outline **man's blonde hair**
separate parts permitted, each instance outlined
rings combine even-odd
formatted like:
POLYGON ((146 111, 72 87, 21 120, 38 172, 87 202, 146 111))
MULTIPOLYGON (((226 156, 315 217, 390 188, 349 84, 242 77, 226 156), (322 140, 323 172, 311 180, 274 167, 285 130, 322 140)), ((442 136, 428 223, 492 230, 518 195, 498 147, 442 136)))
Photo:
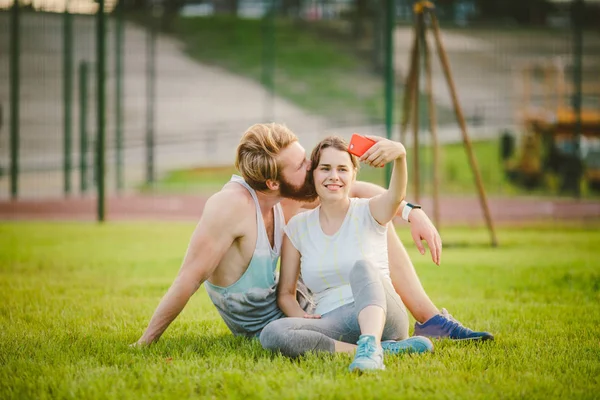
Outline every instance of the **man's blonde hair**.
POLYGON ((298 140, 295 134, 284 125, 273 123, 267 124, 256 124, 247 129, 242 137, 238 146, 236 155, 235 166, 249 185, 256 190, 267 190, 266 181, 269 179, 274 180, 278 180, 280 176, 280 167, 277 161, 277 157, 282 150, 294 142, 298 140))

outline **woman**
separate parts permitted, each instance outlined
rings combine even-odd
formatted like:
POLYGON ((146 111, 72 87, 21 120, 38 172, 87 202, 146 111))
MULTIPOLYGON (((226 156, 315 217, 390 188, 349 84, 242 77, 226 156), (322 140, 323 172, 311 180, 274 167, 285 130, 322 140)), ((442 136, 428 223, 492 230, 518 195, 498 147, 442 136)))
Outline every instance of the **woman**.
POLYGON ((408 316, 400 298, 395 292, 391 283, 387 255, 386 225, 392 220, 405 196, 407 183, 406 152, 402 144, 378 137, 369 137, 377 142, 359 159, 370 166, 381 166, 392 160, 394 164, 389 190, 371 199, 351 199, 348 194, 358 172, 358 159, 347 151, 347 145, 341 138, 333 136, 325 139, 316 146, 311 155, 311 174, 320 202, 320 207, 294 216, 288 223, 282 249, 281 270, 278 291, 278 305, 289 318, 277 320, 266 326, 259 337, 264 348, 280 351, 287 356, 296 356, 309 351, 344 352, 357 352, 349 370, 384 369, 383 352, 391 353, 432 351, 433 345, 429 339, 422 337, 408 338, 408 316), (316 304, 315 315, 307 314, 296 301, 296 285, 300 275, 307 286, 313 293, 316 304))

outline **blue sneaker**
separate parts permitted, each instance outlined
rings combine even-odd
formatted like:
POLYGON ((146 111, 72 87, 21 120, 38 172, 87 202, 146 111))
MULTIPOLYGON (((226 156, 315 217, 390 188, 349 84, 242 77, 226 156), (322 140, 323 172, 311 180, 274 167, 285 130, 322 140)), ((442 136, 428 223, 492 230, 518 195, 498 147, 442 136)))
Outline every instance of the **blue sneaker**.
POLYGON ((353 361, 349 367, 350 372, 357 371, 384 370, 385 366, 383 362, 383 351, 381 347, 376 345, 376 340, 374 336, 370 335, 361 335, 357 343, 358 347, 353 361))
POLYGON ((382 341, 381 344, 385 355, 391 355, 407 353, 408 354, 414 353, 418 353, 433 352, 434 346, 430 339, 422 336, 414 336, 407 339, 400 341, 382 341))
POLYGON ((424 336, 432 338, 449 338, 455 340, 480 340, 482 341, 494 339, 493 335, 487 332, 477 332, 465 327, 451 316, 446 309, 442 309, 442 313, 430 318, 429 320, 422 324, 415 322, 415 326, 414 335, 424 336))

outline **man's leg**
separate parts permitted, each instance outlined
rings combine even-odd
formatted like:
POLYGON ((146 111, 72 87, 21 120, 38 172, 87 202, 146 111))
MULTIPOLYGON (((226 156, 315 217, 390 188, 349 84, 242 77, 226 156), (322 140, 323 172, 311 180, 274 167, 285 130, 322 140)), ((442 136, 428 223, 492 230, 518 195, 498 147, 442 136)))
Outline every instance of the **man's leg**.
POLYGON ((401 298, 403 303, 418 322, 423 323, 436 315, 440 312, 427 295, 417 275, 413 265, 405 248, 396 233, 393 224, 388 224, 388 253, 390 272, 394 288, 401 298))
POLYGON ((440 312, 425 292, 406 250, 398 237, 391 222, 388 226, 388 252, 390 273, 394 289, 401 298, 407 308, 417 321, 414 334, 435 338, 448 338, 458 340, 493 340, 493 335, 487 332, 477 332, 463 326, 460 322, 456 320, 444 309, 440 312))

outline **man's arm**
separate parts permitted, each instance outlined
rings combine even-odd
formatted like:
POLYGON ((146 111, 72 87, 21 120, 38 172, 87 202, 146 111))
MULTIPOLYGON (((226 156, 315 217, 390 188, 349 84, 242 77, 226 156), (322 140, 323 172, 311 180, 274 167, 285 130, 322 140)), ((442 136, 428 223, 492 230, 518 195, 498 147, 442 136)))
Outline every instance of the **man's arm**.
POLYGON ((280 202, 285 219, 286 223, 295 215, 301 212, 312 209, 316 208, 320 204, 320 200, 316 199, 315 201, 311 202, 303 202, 287 198, 283 198, 280 202))
POLYGON ((182 265, 176 278, 156 309, 145 332, 136 344, 146 345, 157 341, 170 324, 180 313, 201 284, 209 278, 225 253, 231 246, 236 237, 235 228, 239 219, 239 208, 230 204, 236 202, 235 198, 222 192, 213 195, 207 202, 201 218, 193 233, 182 265))
MULTIPOLYGON (((412 209, 408 216, 410 224, 411 234, 414 242, 421 254, 425 255, 425 249, 421 240, 425 240, 431 252, 433 262, 439 265, 441 257, 442 247, 442 243, 441 238, 437 230, 425 212, 421 209, 412 209)), ((382 187, 368 182, 358 181, 351 186, 350 197, 365 198, 371 198, 386 191, 382 187)), ((400 206, 399 215, 407 203, 403 201, 400 206)))

